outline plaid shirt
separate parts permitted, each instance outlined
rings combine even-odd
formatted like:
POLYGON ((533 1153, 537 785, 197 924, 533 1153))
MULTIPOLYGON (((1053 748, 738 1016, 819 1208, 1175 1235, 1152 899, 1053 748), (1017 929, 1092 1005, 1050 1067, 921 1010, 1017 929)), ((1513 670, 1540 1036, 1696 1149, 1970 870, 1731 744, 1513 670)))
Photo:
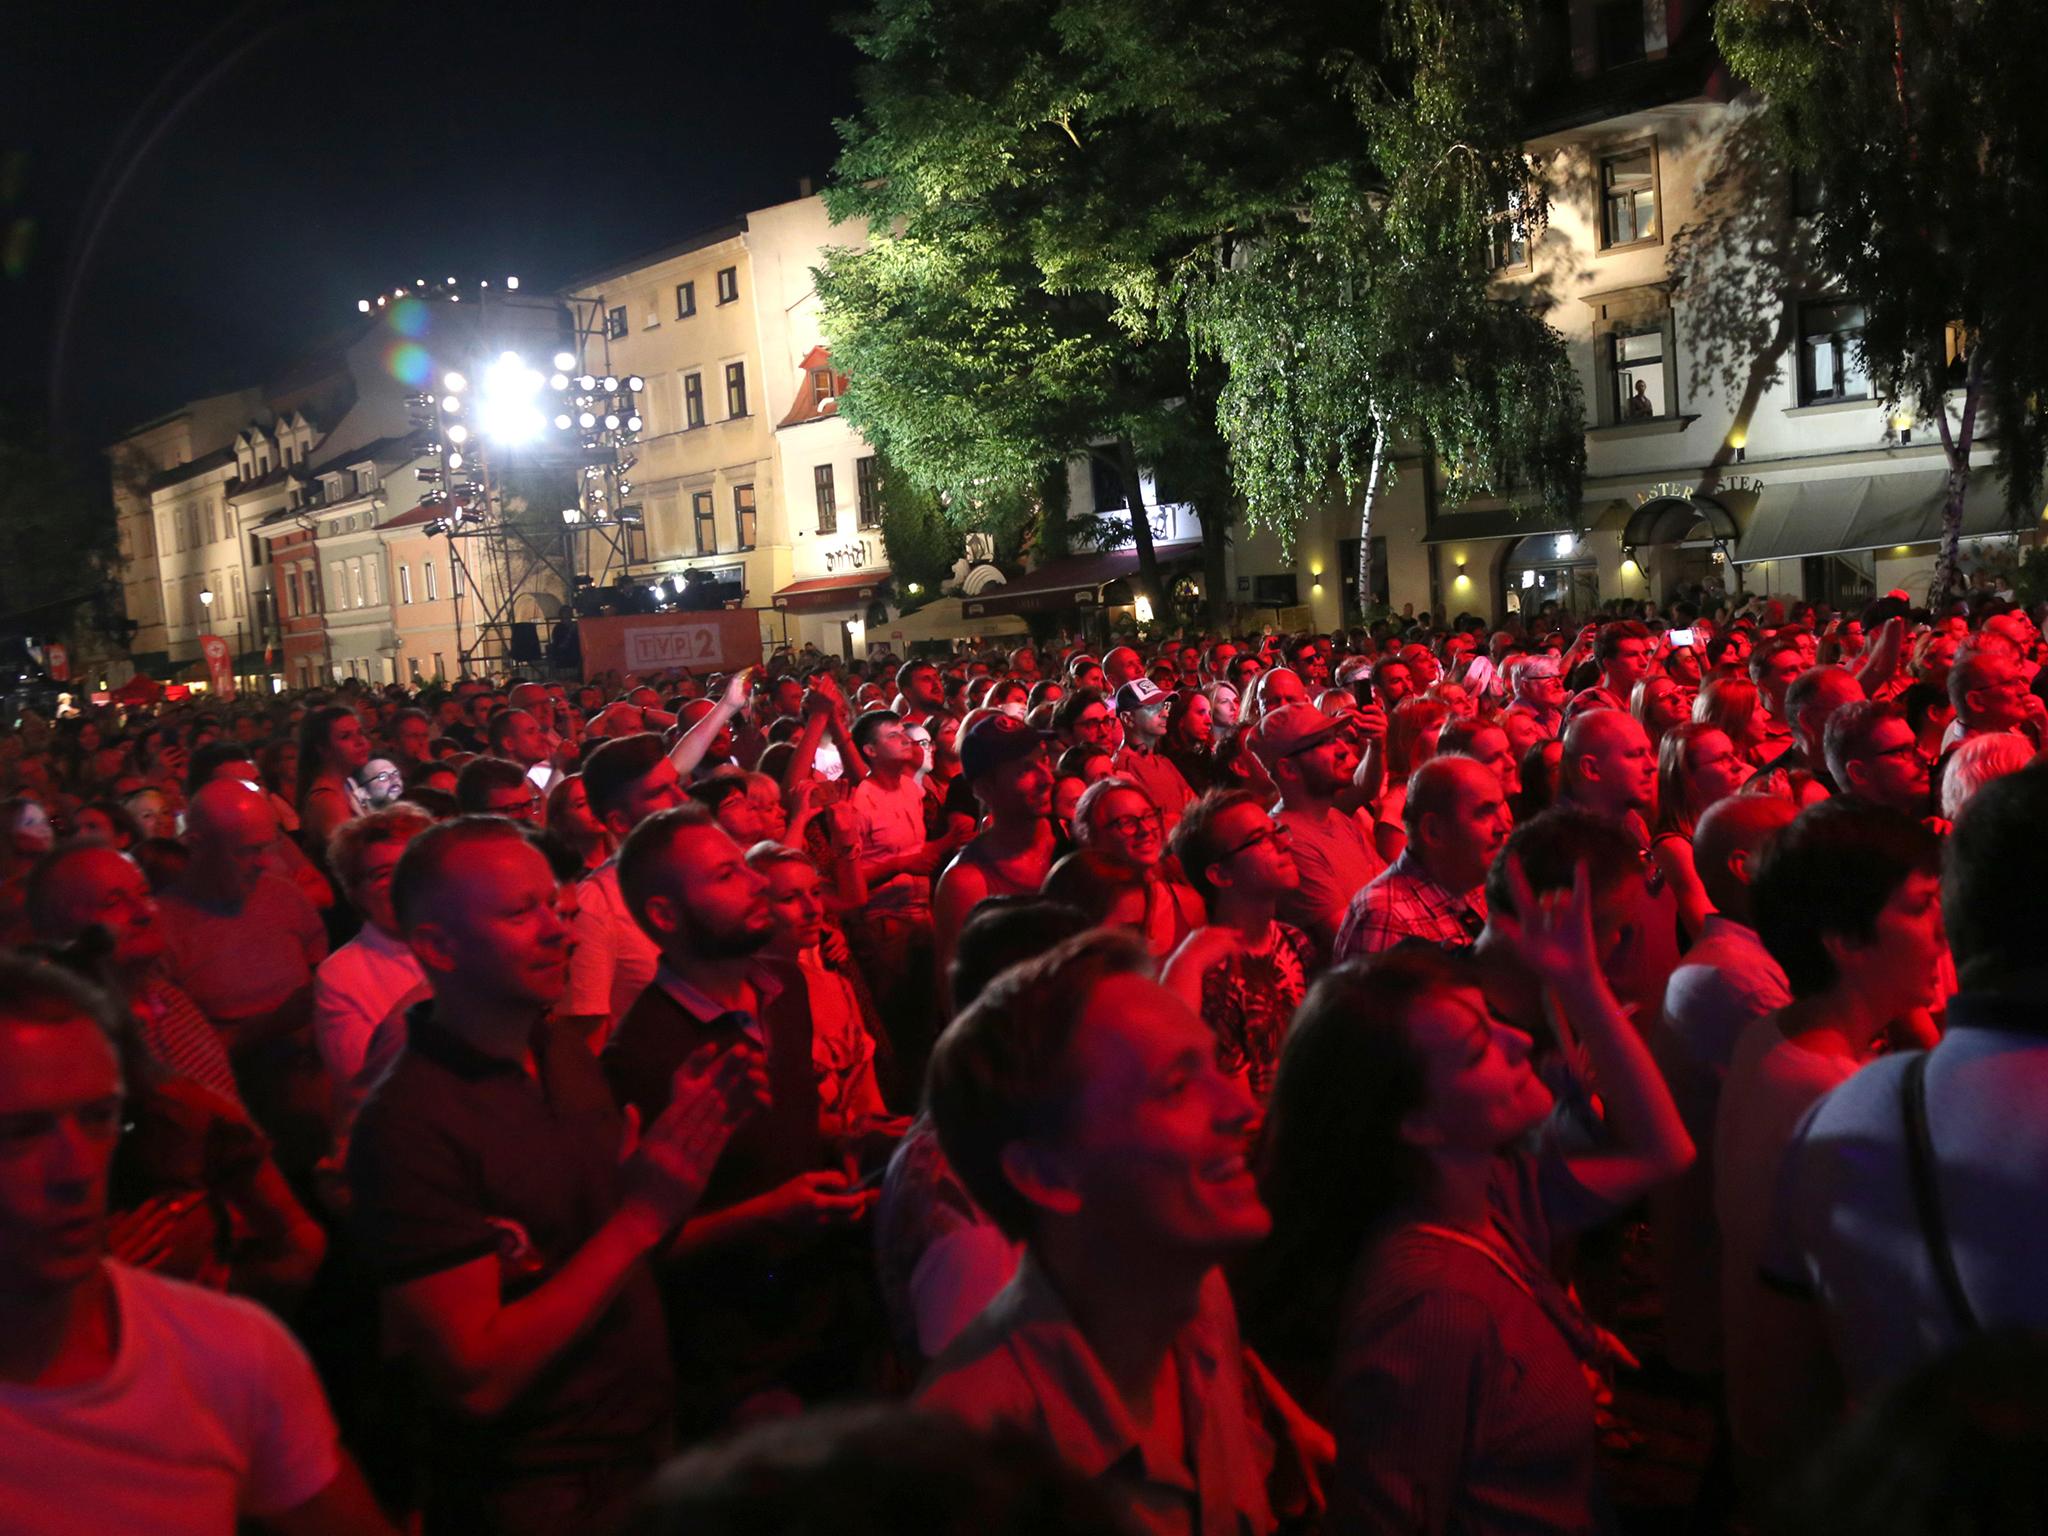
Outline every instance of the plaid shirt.
POLYGON ((1336 942, 1333 959, 1337 961, 1380 954, 1406 938, 1418 938, 1439 944, 1462 947, 1472 945, 1485 925, 1487 913, 1483 886, 1459 895, 1431 879, 1410 851, 1404 851, 1396 863, 1352 898, 1336 942))

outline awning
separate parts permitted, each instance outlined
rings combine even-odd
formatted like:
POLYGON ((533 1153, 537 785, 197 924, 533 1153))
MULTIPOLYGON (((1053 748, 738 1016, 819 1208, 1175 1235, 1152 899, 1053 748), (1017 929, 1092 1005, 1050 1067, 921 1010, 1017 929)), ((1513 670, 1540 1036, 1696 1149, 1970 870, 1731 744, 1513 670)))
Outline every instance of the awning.
MULTIPOLYGON (((1131 578, 1138 570, 1138 557, 1135 547, 1053 559, 1016 580, 962 602, 963 617, 971 620, 995 615, 1053 611, 1100 605, 1102 588, 1112 581, 1131 578)), ((1155 557, 1160 566, 1199 559, 1203 549, 1199 540, 1155 545, 1155 557)))
MULTIPOLYGON (((1934 469, 1891 474, 1772 484, 1760 497, 1748 530, 1736 544, 1732 557, 1738 564, 1938 542, 1947 493, 1945 469, 1934 469)), ((1965 499, 1961 530, 1965 538, 2013 532, 2002 479, 1986 468, 1974 470, 1965 499)))
POLYGON ((1422 540, 1425 545, 1439 545, 1466 541, 1548 534, 1571 531, 1570 525, 1547 513, 1518 511, 1510 508, 1444 513, 1432 520, 1422 540))
POLYGON ((775 591, 771 600, 773 608, 784 612, 803 613, 863 609, 876 600, 890 579, 890 571, 883 569, 858 571, 796 581, 775 591))
POLYGON ((1705 521, 1710 538, 1733 541, 1739 537, 1740 530, 1734 517, 1722 503, 1706 495, 1694 494, 1690 496, 1665 496, 1646 501, 1636 508, 1624 525, 1621 541, 1625 548, 1640 549, 1651 545, 1676 543, 1686 539, 1696 525, 1705 521))

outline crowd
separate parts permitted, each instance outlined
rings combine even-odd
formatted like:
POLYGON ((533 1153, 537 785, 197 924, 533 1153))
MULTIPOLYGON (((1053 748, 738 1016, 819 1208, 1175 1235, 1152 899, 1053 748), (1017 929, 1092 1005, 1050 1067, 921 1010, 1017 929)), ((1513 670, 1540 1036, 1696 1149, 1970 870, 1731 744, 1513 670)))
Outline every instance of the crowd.
POLYGON ((2048 974, 2031 884, 2048 860, 2048 650, 2031 614, 1988 593, 1933 615, 1894 592, 1859 614, 1770 600, 1509 624, 1409 615, 1329 635, 1197 636, 845 662, 804 649, 726 675, 520 680, 22 714, 0 736, 0 1521, 7 1532, 306 1532, 909 1531, 1573 1533, 1620 1529, 1602 1458, 1627 1437, 1614 1386, 1651 1371, 1713 1406, 1716 1445, 1690 1528, 1931 1532, 2042 1529, 2048 1381, 2024 1332, 2048 1321, 2048 974))

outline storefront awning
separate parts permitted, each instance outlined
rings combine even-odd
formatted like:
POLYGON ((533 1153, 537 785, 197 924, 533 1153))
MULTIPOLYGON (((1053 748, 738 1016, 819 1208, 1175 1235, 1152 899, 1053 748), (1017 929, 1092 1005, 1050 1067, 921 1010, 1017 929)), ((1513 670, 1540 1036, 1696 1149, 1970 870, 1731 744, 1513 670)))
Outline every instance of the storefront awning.
MULTIPOLYGON (((1901 473, 1772 484, 1761 496, 1748 528, 1735 546, 1732 557, 1739 564, 1932 543, 1939 540, 1947 492, 1945 469, 1929 469, 1901 473)), ((1965 499, 1961 531, 1964 538, 2012 532, 2003 481, 1987 468, 1974 470, 1965 499)))
POLYGON ((1675 543, 1687 539, 1697 525, 1704 522, 1711 539, 1733 541, 1739 537, 1740 530, 1734 517, 1722 503, 1710 496, 1695 494, 1688 496, 1663 496, 1643 502, 1629 516, 1623 527, 1621 541, 1625 548, 1641 549, 1651 545, 1675 543))
POLYGON ((1548 534, 1571 531, 1568 524, 1546 513, 1497 508, 1472 511, 1447 512, 1432 520, 1422 540, 1424 544, 1439 545, 1469 541, 1548 534))
MULTIPOLYGON (((1131 578, 1139 567, 1135 547, 1055 559, 1013 581, 962 602, 963 617, 970 620, 996 615, 1054 611, 1100 605, 1102 588, 1112 581, 1131 578)), ((1160 567, 1201 558, 1202 546, 1199 540, 1155 545, 1155 556, 1160 567)))
POLYGON ((770 599, 775 610, 796 613, 863 610, 877 598, 890 581, 890 572, 885 569, 850 572, 797 581, 776 590, 770 599))

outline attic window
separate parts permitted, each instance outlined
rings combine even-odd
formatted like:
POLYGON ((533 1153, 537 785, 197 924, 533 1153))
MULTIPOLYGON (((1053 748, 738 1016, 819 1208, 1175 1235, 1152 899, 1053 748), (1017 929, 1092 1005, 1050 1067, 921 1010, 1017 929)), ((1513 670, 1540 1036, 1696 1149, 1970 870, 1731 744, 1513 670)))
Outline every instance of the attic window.
POLYGON ((821 408, 829 401, 836 399, 838 392, 836 388, 834 375, 829 368, 810 370, 812 402, 814 408, 821 408))

